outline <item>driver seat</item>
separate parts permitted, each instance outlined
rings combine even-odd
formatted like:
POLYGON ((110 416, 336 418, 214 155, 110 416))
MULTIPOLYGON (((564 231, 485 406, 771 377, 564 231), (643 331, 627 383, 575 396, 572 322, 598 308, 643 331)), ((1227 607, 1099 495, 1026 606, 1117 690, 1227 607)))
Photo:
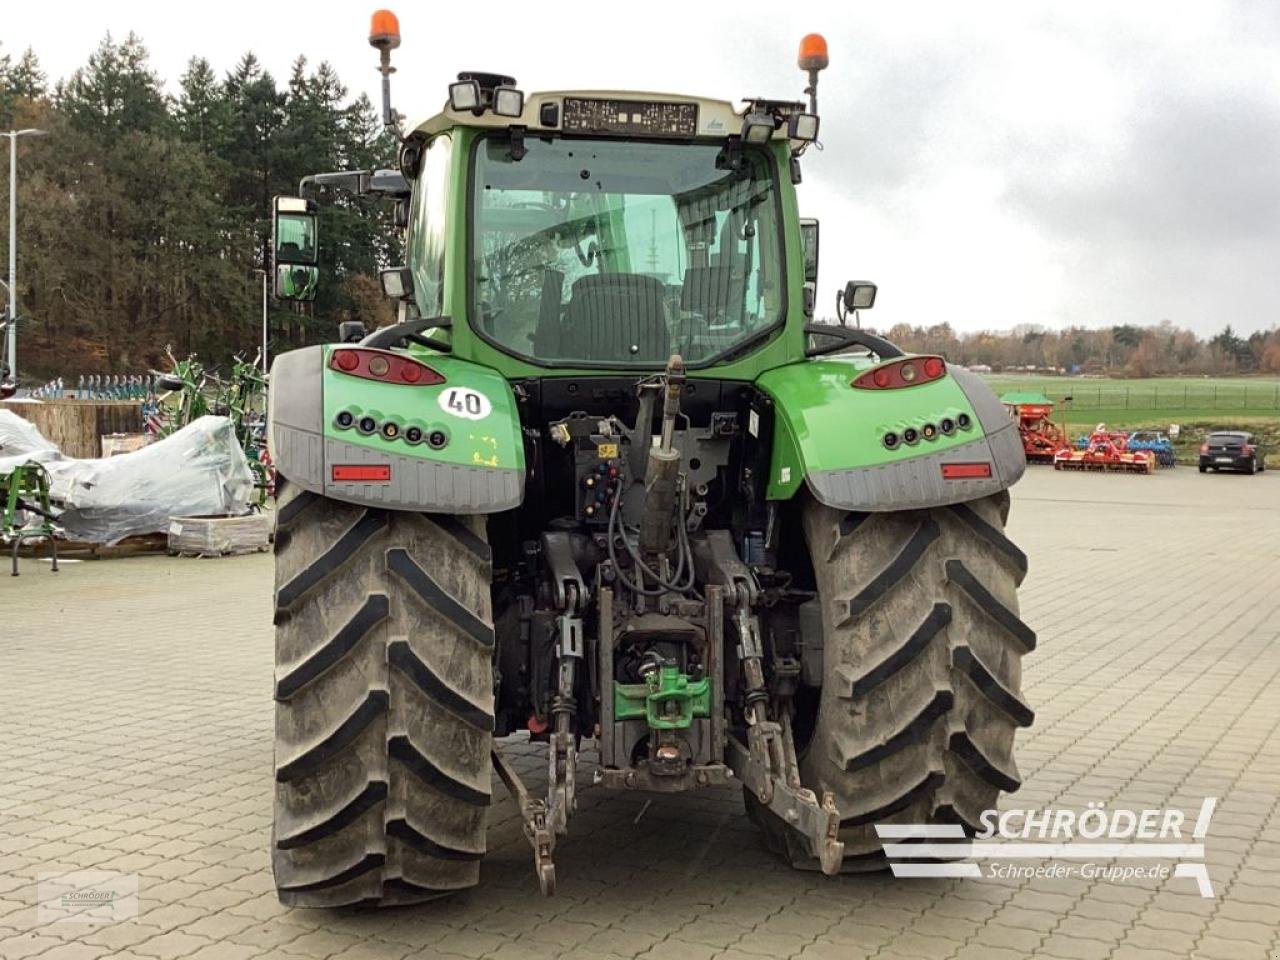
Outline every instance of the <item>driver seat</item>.
POLYGON ((670 353, 670 340, 665 303, 665 286, 657 279, 642 274, 590 274, 573 282, 561 341, 563 354, 571 354, 573 358, 596 362, 665 361, 670 353))

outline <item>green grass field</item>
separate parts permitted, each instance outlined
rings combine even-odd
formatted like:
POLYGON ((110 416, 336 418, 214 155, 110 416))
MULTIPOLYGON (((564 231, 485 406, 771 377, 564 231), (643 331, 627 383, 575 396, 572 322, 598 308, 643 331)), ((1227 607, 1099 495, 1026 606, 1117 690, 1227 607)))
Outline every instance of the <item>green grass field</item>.
POLYGON ((1012 391, 1042 392, 1056 403, 1055 420, 1065 422, 1072 439, 1088 432, 1100 421, 1115 429, 1167 429, 1172 424, 1180 424, 1182 434, 1174 444, 1181 462, 1194 462, 1202 439, 1215 429, 1241 429, 1258 433, 1266 447, 1280 462, 1280 377, 1203 378, 1195 377, 1118 380, 1072 377, 992 375, 985 378, 997 395, 1012 391), (1069 405, 1061 403, 1067 395, 1073 398, 1069 405))
POLYGON ((1224 427, 1239 418, 1280 418, 1280 378, 1158 378, 1127 380, 1069 377, 1043 377, 992 375, 985 379, 998 395, 1011 391, 1035 391, 1043 393, 1056 403, 1061 414, 1063 398, 1071 396, 1066 412, 1071 421, 1103 421, 1120 426, 1141 423, 1145 425, 1221 420, 1224 427))

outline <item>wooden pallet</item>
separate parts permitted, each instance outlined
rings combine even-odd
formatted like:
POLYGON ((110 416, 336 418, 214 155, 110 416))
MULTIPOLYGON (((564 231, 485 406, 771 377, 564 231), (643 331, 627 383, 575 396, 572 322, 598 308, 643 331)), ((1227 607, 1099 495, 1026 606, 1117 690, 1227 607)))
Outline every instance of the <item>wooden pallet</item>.
POLYGON ((204 557, 233 556, 269 550, 272 523, 268 516, 261 513, 251 513, 240 516, 191 517, 171 518, 166 549, 170 555, 204 557))
MULTIPOLYGON (((162 533, 132 535, 113 545, 107 545, 57 538, 57 548, 59 559, 109 559, 121 557, 165 553, 168 548, 168 536, 162 533)), ((46 540, 25 542, 19 549, 19 556, 29 558, 50 556, 50 547, 46 540)))

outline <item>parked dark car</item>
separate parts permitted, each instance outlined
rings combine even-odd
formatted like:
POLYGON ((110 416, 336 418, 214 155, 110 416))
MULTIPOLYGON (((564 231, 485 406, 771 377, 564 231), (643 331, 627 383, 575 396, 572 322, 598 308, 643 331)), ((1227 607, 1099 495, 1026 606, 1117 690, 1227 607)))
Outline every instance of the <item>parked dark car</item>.
POLYGON ((1258 444, 1254 435, 1240 431, 1219 431, 1210 434, 1200 448, 1199 463, 1199 472, 1226 470, 1242 471, 1251 474, 1264 470, 1266 453, 1258 444))

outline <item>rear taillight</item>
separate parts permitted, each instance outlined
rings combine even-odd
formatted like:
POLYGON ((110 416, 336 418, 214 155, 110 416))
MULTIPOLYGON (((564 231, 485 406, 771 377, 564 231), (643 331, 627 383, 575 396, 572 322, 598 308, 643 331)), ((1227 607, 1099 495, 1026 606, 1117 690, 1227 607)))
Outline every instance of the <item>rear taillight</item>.
POLYGON ((944 376, 946 370, 945 363, 941 357, 931 356, 916 356, 892 361, 865 372, 852 381, 851 386, 860 389, 894 389, 934 381, 944 376))
POLYGON ((1200 448, 1200 454, 1208 454, 1210 450, 1209 443, 1203 443, 1200 448))
POLYGON ((356 377, 394 384, 427 386, 445 383, 445 378, 432 368, 411 358, 393 352, 362 348, 344 348, 333 351, 329 365, 333 370, 356 377))
POLYGON ((1249 456, 1254 454, 1254 447, 1250 445, 1246 444, 1242 446, 1242 455, 1249 456))

